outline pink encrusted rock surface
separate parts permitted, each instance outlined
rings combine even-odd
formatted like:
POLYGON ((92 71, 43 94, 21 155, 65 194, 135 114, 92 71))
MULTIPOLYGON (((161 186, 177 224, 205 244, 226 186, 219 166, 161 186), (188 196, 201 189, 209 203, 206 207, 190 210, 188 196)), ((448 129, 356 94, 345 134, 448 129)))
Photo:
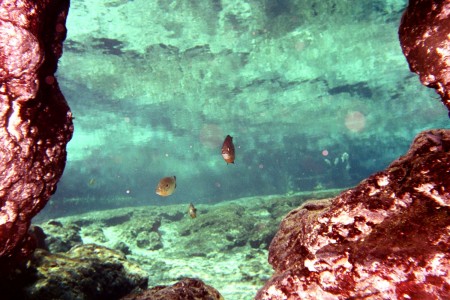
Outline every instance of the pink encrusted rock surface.
POLYGON ((276 272, 258 293, 256 299, 450 299, 450 130, 439 129, 422 132, 415 139, 407 154, 394 161, 386 170, 373 175, 354 188, 346 191, 334 199, 309 202, 290 212, 283 220, 269 250, 269 261, 276 272))
POLYGON ((407 8, 403 15, 399 29, 399 37, 403 52, 407 59, 411 70, 419 75, 422 84, 431 88, 435 88, 441 97, 442 101, 450 112, 450 0, 410 0, 407 8))
POLYGON ((146 290, 140 293, 134 294, 134 293, 120 299, 122 300, 224 300, 223 296, 214 288, 204 283, 202 280, 193 278, 185 278, 170 286, 157 286, 146 290))
POLYGON ((69 0, 1 0, 0 5, 0 271, 4 275, 3 268, 13 262, 30 254, 33 249, 33 240, 27 233, 32 218, 43 208, 54 191, 65 166, 66 154, 66 144, 71 138, 73 129, 71 113, 54 76, 57 66, 57 62, 62 53, 62 43, 66 35, 65 22, 69 5, 69 0))

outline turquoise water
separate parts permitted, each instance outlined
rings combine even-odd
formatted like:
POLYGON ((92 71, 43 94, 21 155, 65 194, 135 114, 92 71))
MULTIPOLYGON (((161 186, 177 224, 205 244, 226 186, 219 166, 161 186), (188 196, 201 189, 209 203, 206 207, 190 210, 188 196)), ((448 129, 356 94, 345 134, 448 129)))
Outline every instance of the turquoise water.
POLYGON ((275 0, 221 1, 76 0, 72 3, 67 23, 68 33, 57 75, 60 86, 73 112, 75 131, 68 148, 68 158, 65 172, 45 212, 56 216, 91 210, 136 205, 162 205, 188 203, 210 204, 248 196, 282 194, 350 187, 377 171, 384 169, 391 161, 405 153, 414 136, 421 130, 448 126, 447 114, 434 92, 422 86, 415 74, 410 73, 398 42, 397 29, 406 1, 337 1, 275 0), (177 176, 177 188, 171 196, 162 198, 154 193, 160 177, 177 176), (221 155, 222 142, 227 134, 233 137, 236 149, 236 164, 226 164, 221 155))

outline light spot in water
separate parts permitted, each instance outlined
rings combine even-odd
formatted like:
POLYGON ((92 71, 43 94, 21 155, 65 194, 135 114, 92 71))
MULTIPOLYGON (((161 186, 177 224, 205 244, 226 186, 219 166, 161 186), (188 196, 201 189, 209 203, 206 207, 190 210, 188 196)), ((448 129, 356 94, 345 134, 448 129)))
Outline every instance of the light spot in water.
POLYGON ((323 157, 324 156, 328 156, 329 154, 328 150, 324 149, 322 152, 323 157))
POLYGON ((365 127, 366 121, 365 117, 361 112, 357 111, 351 111, 349 112, 348 112, 345 118, 345 125, 351 132, 355 132, 356 133, 362 131, 365 127))

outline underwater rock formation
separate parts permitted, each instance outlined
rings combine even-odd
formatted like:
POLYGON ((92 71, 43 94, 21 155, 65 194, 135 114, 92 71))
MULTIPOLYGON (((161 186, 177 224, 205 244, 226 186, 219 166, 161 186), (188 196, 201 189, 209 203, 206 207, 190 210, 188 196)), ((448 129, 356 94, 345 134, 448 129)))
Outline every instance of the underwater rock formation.
POLYGON ((332 200, 308 202, 289 213, 281 223, 280 228, 270 246, 269 259, 276 273, 258 293, 256 299, 359 299, 369 297, 379 299, 450 299, 450 130, 441 129, 422 132, 415 139, 407 154, 394 161, 386 170, 374 174, 354 188, 344 192, 332 200))
POLYGON ((403 52, 407 59, 411 70, 420 76, 420 80, 424 85, 435 89, 441 97, 442 101, 450 113, 450 9, 450 5, 449 1, 420 0, 410 0, 407 10, 404 13, 399 30, 399 36, 403 52))
POLYGON ((118 299, 126 295, 136 288, 146 289, 147 285, 147 274, 135 264, 126 260, 125 256, 118 252, 104 247, 92 244, 75 247, 66 253, 52 254, 38 248, 34 253, 31 262, 30 270, 35 270, 34 280, 30 280, 30 284, 21 291, 21 295, 11 295, 13 299, 24 299, 19 296, 29 299, 118 299))
POLYGON ((39 1, 20 1, 6 0, 0 2, 0 157, 0 268, 13 261, 13 259, 29 255, 33 249, 33 239, 27 233, 31 220, 45 205, 50 197, 55 191, 57 183, 64 169, 66 158, 66 144, 71 138, 73 129, 71 113, 54 75, 57 67, 57 62, 62 53, 62 43, 66 35, 65 22, 70 1, 43 0, 39 1))
POLYGON ((189 278, 185 278, 171 286, 158 286, 147 290, 140 294, 134 295, 130 295, 126 297, 122 298, 122 300, 144 300, 148 299, 157 300, 185 300, 183 299, 201 300, 205 299, 212 300, 222 300, 224 299, 218 291, 212 287, 206 284, 202 281, 198 279, 189 278))
POLYGON ((69 251, 73 247, 77 245, 82 244, 82 240, 80 234, 81 228, 75 224, 64 224, 55 220, 51 220, 41 225, 45 233, 45 248, 52 253, 63 252, 69 251))

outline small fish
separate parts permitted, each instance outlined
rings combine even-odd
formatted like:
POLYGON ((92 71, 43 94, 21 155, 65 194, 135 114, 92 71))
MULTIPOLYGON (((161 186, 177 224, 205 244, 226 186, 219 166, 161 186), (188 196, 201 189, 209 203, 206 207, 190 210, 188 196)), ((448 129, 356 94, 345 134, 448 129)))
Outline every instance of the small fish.
POLYGON ((96 179, 95 178, 91 178, 88 183, 88 186, 94 186, 96 182, 96 179))
POLYGON ((235 157, 235 148, 232 140, 233 138, 229 135, 227 135, 223 143, 222 150, 222 156, 224 160, 228 163, 234 163, 235 157))
POLYGON ((161 196, 167 196, 171 195, 174 191, 176 187, 176 176, 171 176, 173 177, 165 177, 160 180, 156 188, 156 194, 160 195, 161 196))
POLYGON ((197 214, 196 215, 197 210, 192 203, 190 203, 188 209, 188 213, 191 218, 196 218, 197 214))

